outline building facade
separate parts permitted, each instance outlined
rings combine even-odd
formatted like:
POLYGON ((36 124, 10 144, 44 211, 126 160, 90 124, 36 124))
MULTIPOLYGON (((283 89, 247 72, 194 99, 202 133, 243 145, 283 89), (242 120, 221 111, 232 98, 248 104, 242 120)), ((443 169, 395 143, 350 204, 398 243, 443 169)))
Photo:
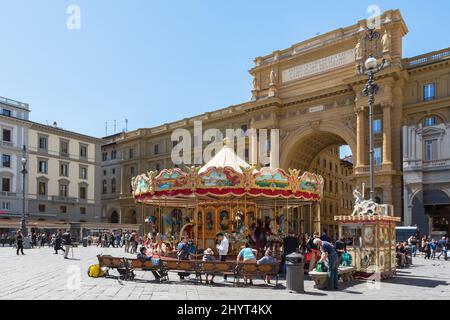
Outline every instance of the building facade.
POLYGON ((28 144, 29 142, 28 152, 29 172, 28 176, 29 196, 29 216, 40 221, 55 221, 75 223, 96 222, 101 222, 101 209, 100 192, 101 168, 100 164, 101 154, 101 147, 103 140, 65 130, 54 125, 50 126, 32 123, 29 129, 28 144))
POLYGON ((353 186, 353 164, 348 160, 340 159, 339 145, 334 145, 323 150, 313 159, 311 172, 320 174, 324 179, 323 199, 321 203, 321 221, 322 231, 326 231, 333 239, 337 239, 339 231, 337 223, 334 220, 334 216, 343 215, 351 215, 353 208, 353 198, 352 194, 353 186))
POLYGON ((102 138, 108 142, 101 147, 102 156, 101 160, 101 190, 102 212, 102 222, 111 223, 121 223, 121 208, 118 199, 120 195, 121 185, 121 167, 120 162, 122 158, 122 155, 117 145, 117 141, 123 139, 123 133, 121 133, 102 138))
POLYGON ((408 72, 410 78, 407 88, 407 100, 403 130, 403 163, 404 193, 405 225, 417 225, 422 233, 437 236, 448 235, 450 231, 450 78, 450 48, 423 55, 406 61, 409 65, 408 72))
MULTIPOLYGON (((28 104, 5 98, 0 97, 0 154, 1 158, 0 171, 1 186, 0 195, 0 207, 1 217, 6 218, 20 217, 23 210, 23 181, 22 170, 23 166, 21 160, 23 156, 23 147, 28 145, 28 132, 29 124, 21 120, 28 120, 29 114, 29 108, 28 104)), ((27 210, 28 203, 25 201, 25 210, 27 210)), ((27 193, 27 185, 25 185, 25 192, 27 193)))

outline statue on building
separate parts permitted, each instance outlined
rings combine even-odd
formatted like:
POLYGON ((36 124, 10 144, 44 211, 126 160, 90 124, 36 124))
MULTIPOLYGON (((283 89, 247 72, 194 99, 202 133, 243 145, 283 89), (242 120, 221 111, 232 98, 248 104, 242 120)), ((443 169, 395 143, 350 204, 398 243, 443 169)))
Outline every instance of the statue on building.
POLYGON ((259 90, 258 85, 258 83, 256 75, 253 77, 253 89, 254 91, 258 91, 259 90))
POLYGON ((381 41, 383 49, 383 53, 388 52, 391 50, 391 35, 388 31, 387 29, 386 29, 381 39, 381 41))
POLYGON ((362 60, 363 57, 362 56, 363 52, 362 54, 362 47, 361 40, 358 40, 358 42, 355 47, 355 60, 360 61, 358 60, 362 60))
POLYGON ((270 84, 271 86, 275 84, 276 82, 276 78, 277 76, 274 69, 273 68, 270 72, 269 76, 270 84))

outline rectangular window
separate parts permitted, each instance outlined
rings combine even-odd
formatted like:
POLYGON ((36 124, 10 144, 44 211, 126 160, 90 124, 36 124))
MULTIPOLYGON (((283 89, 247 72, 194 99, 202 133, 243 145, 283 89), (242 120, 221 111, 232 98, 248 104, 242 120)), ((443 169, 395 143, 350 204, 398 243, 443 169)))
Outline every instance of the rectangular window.
POLYGON ((60 213, 67 213, 67 207, 65 206, 60 206, 60 213))
POLYGON ((376 134, 378 134, 382 132, 382 123, 381 119, 375 119, 373 122, 373 132, 376 134))
POLYGON ((3 129, 2 132, 2 140, 5 142, 11 142, 11 130, 7 129, 3 129))
POLYGON ((80 167, 80 173, 79 178, 82 179, 87 179, 88 177, 87 172, 88 168, 86 167, 80 167))
POLYGON ((425 156, 427 161, 429 161, 437 159, 437 140, 426 140, 425 143, 425 156))
POLYGON ((9 192, 11 191, 10 184, 10 178, 2 178, 2 191, 5 192, 9 192))
POLYGON ((2 112, 4 116, 12 117, 11 116, 11 110, 5 109, 3 109, 2 112))
POLYGON ((68 177, 69 173, 68 175, 68 164, 64 163, 61 163, 60 166, 60 176, 67 177, 68 177))
POLYGON ((10 202, 2 202, 2 209, 8 211, 10 210, 10 202))
POLYGON ((7 168, 11 168, 11 156, 9 155, 3 154, 2 157, 2 167, 7 168))
POLYGON ((374 157, 375 165, 380 165, 382 162, 382 154, 381 150, 382 151, 380 147, 374 149, 374 157))
POLYGON ((108 153, 107 152, 103 152, 102 155, 102 161, 107 161, 108 155, 108 153))
POLYGON ((80 207, 80 214, 86 214, 86 207, 80 207))
POLYGON ((59 189, 59 196, 62 197, 67 197, 68 195, 68 185, 66 184, 60 184, 59 189))
POLYGON ((47 195, 46 194, 46 182, 44 182, 40 181, 38 184, 38 195, 43 196, 47 195))
POLYGON ((134 157, 134 149, 130 148, 129 151, 129 159, 133 159, 134 157))
POLYGON ((60 142, 60 154, 63 156, 68 156, 69 152, 69 148, 68 141, 62 140, 60 142))
POLYGON ((155 144, 154 147, 154 154, 157 155, 159 154, 159 144, 155 144))
POLYGON ((423 97, 424 101, 426 101, 431 100, 435 98, 435 85, 434 83, 431 83, 424 85, 423 90, 423 97))
POLYGON ((40 138, 39 136, 39 140, 38 142, 39 148, 40 150, 44 150, 47 151, 48 147, 48 138, 46 137, 41 136, 40 138))
POLYGON ((86 145, 81 145, 80 148, 80 157, 86 159, 88 156, 88 149, 86 145))
POLYGON ((85 200, 87 199, 87 188, 85 186, 81 186, 79 189, 79 198, 85 200))
POLYGON ((39 204, 38 207, 38 211, 41 212, 41 213, 46 211, 46 206, 43 204, 39 204))
POLYGON ((39 160, 38 163, 38 172, 41 173, 46 174, 48 172, 47 165, 47 161, 45 160, 39 160))
POLYGON ((115 160, 117 157, 117 151, 116 150, 112 150, 111 153, 111 160, 115 160))

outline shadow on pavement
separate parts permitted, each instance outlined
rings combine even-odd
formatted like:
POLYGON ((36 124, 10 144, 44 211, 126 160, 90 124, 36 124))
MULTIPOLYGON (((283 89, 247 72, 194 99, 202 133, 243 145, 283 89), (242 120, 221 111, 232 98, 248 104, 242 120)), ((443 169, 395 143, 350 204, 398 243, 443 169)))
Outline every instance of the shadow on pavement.
POLYGON ((437 280, 430 279, 426 277, 412 276, 405 276, 397 274, 397 276, 384 282, 388 283, 406 285, 408 285, 418 287, 434 288, 441 285, 443 286, 447 286, 449 285, 447 281, 437 280))

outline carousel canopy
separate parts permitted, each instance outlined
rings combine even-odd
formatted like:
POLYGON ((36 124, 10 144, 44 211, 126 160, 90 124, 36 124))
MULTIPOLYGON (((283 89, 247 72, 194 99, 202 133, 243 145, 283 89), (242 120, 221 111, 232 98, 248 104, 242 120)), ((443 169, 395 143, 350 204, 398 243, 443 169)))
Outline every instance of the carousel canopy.
POLYGON ((297 170, 290 169, 288 174, 283 169, 265 167, 258 170, 236 155, 233 149, 227 146, 226 141, 224 147, 207 163, 201 168, 192 167, 181 170, 180 168, 164 169, 160 172, 151 171, 140 175, 132 179, 133 196, 137 202, 181 206, 190 206, 195 201, 210 201, 229 200, 235 198, 243 198, 260 203, 270 203, 277 199, 283 199, 293 205, 308 202, 316 202, 322 200, 323 178, 319 175, 307 172, 301 173, 297 170))

